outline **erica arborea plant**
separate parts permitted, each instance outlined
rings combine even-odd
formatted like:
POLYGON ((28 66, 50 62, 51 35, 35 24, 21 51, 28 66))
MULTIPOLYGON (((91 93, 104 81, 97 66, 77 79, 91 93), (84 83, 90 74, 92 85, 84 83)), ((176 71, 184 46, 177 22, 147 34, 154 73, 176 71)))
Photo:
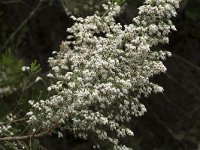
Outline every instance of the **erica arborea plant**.
POLYGON ((143 5, 139 9, 138 16, 134 18, 131 24, 127 25, 122 25, 116 22, 115 18, 120 12, 121 6, 119 5, 123 1, 115 0, 103 5, 104 14, 97 12, 93 15, 85 18, 70 16, 75 22, 73 26, 67 29, 70 34, 67 38, 67 40, 62 42, 60 49, 54 56, 49 58, 48 62, 52 70, 47 76, 52 79, 52 83, 47 89, 49 92, 49 98, 37 101, 31 100, 29 102, 32 107, 27 114, 28 118, 27 123, 33 136, 28 136, 27 139, 32 138, 36 138, 59 130, 58 135, 62 137, 61 131, 66 130, 74 134, 74 136, 86 139, 91 138, 94 143, 94 148, 105 149, 124 150, 129 148, 119 142, 120 138, 134 135, 133 131, 126 126, 126 123, 130 121, 133 115, 137 117, 142 116, 146 111, 146 107, 139 101, 143 96, 147 97, 152 93, 163 92, 163 88, 149 80, 153 76, 167 71, 162 61, 172 54, 167 51, 156 51, 151 48, 160 43, 169 43, 168 35, 171 30, 177 30, 172 23, 171 18, 176 16, 176 10, 179 6, 180 0, 146 0, 143 5))

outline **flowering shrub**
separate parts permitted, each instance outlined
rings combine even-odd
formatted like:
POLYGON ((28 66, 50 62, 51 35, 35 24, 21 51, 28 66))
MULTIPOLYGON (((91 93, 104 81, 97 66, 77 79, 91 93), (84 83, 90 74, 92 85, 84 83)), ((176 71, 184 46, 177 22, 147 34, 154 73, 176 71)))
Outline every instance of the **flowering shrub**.
POLYGON ((176 10, 179 6, 179 0, 146 0, 143 6, 139 7, 139 11, 138 16, 134 18, 131 24, 123 26, 115 21, 115 18, 120 12, 121 7, 116 3, 121 1, 113 1, 106 4, 102 5, 105 13, 102 15, 98 12, 91 16, 84 18, 71 17, 75 22, 73 26, 67 30, 70 34, 67 38, 67 40, 62 42, 59 52, 54 52, 55 56, 49 58, 48 62, 52 70, 47 76, 52 79, 52 84, 48 87, 49 95, 48 99, 39 99, 39 101, 30 100, 31 110, 27 113, 28 119, 27 123, 30 130, 29 132, 35 136, 24 136, 23 139, 36 138, 50 133, 56 131, 61 138, 62 136, 61 130, 67 130, 76 136, 85 139, 89 138, 95 142, 94 148, 123 150, 130 149, 120 143, 119 139, 128 136, 134 136, 133 131, 126 126, 126 122, 130 121, 132 116, 140 117, 146 112, 145 106, 139 101, 142 96, 146 97, 152 93, 156 93, 164 91, 162 87, 150 81, 150 78, 155 75, 167 71, 162 61, 172 54, 166 51, 155 51, 150 49, 160 43, 169 43, 168 35, 171 30, 176 30, 170 19, 176 16, 176 10))

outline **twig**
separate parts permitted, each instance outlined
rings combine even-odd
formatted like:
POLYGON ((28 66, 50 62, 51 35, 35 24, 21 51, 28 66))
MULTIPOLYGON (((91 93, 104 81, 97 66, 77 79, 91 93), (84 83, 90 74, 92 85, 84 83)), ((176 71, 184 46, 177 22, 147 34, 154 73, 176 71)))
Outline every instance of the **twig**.
POLYGON ((32 150, 32 138, 30 138, 29 141, 29 150, 32 150))
POLYGON ((174 137, 174 133, 173 130, 168 127, 159 117, 155 112, 154 114, 154 111, 150 108, 147 109, 151 110, 151 113, 159 124, 162 126, 164 126, 162 127, 166 129, 166 130, 173 139, 177 139, 174 137))
POLYGON ((21 118, 16 120, 5 122, 0 122, 0 125, 10 124, 15 123, 21 122, 26 120, 28 118, 21 118))
POLYGON ((7 47, 10 42, 17 34, 32 18, 38 10, 40 7, 43 1, 41 0, 40 0, 38 4, 36 6, 30 13, 29 15, 18 27, 9 37, 2 47, 2 51, 7 47))
POLYGON ((192 98, 196 100, 197 101, 199 101, 199 98, 191 92, 185 87, 180 85, 180 83, 173 78, 173 76, 168 73, 166 73, 165 76, 169 79, 178 87, 188 95, 192 98))
POLYGON ((20 0, 4 0, 6 1, 1 1, 1 3, 6 4, 21 3, 20 2, 22 1, 20 0))
POLYGON ((166 73, 165 76, 169 79, 178 87, 188 95, 192 95, 190 96, 194 95, 192 93, 187 90, 189 89, 184 88, 186 87, 181 86, 179 82, 178 81, 174 79, 172 75, 168 73, 166 73))
POLYGON ((187 64, 197 70, 200 75, 200 67, 196 65, 182 57, 178 55, 174 54, 171 56, 185 63, 186 64, 187 64))
POLYGON ((6 137, 0 138, 0 142, 7 141, 17 141, 17 140, 21 141, 30 139, 35 138, 40 138, 51 133, 51 129, 49 129, 45 131, 37 134, 26 135, 22 136, 8 137, 6 137))

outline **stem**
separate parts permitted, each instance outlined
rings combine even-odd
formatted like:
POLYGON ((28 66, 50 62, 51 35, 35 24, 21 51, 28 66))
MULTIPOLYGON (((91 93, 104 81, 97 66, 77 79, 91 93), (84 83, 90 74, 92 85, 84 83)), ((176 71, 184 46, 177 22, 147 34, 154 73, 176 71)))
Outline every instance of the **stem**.
POLYGON ((200 75, 200 67, 191 62, 184 58, 180 56, 173 53, 172 56, 173 57, 185 63, 186 64, 187 64, 195 69, 196 69, 196 70, 200 75))
POLYGON ((0 125, 4 125, 9 124, 21 122, 26 120, 28 118, 21 118, 16 120, 5 122, 1 122, 0 125))
POLYGON ((31 11, 29 15, 18 27, 9 37, 7 41, 6 41, 2 47, 2 51, 7 47, 10 42, 17 34, 29 21, 29 20, 33 19, 32 18, 38 10, 40 7, 43 1, 41 0, 39 2, 33 10, 31 11))
POLYGON ((37 134, 33 134, 21 136, 10 137, 6 137, 0 138, 0 142, 5 141, 13 141, 22 140, 26 140, 34 138, 40 138, 51 133, 51 130, 49 129, 45 131, 37 134))

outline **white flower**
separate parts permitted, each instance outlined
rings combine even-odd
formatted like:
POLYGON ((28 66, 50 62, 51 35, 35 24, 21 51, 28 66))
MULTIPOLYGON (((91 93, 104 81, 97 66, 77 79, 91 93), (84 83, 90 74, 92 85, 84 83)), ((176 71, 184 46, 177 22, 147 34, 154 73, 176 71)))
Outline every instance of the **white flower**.
POLYGON ((29 112, 25 115, 30 116, 34 113, 30 111, 31 112, 29 112))
POLYGON ((58 132, 58 138, 63 138, 63 134, 60 132, 58 132))
POLYGON ((52 87, 48 87, 47 90, 50 91, 52 90, 52 87))
POLYGON ((42 80, 42 78, 38 76, 35 80, 35 82, 37 82, 41 80, 42 80))
POLYGON ((60 70, 61 69, 57 66, 53 67, 52 66, 52 70, 58 73, 60 70))
POLYGON ((30 69, 30 67, 28 66, 22 66, 21 70, 24 71, 29 71, 30 69))
POLYGON ((32 131, 33 131, 34 134, 36 131, 36 129, 34 127, 32 131))
POLYGON ((48 72, 47 77, 53 78, 51 77, 54 77, 53 74, 49 73, 48 72))

